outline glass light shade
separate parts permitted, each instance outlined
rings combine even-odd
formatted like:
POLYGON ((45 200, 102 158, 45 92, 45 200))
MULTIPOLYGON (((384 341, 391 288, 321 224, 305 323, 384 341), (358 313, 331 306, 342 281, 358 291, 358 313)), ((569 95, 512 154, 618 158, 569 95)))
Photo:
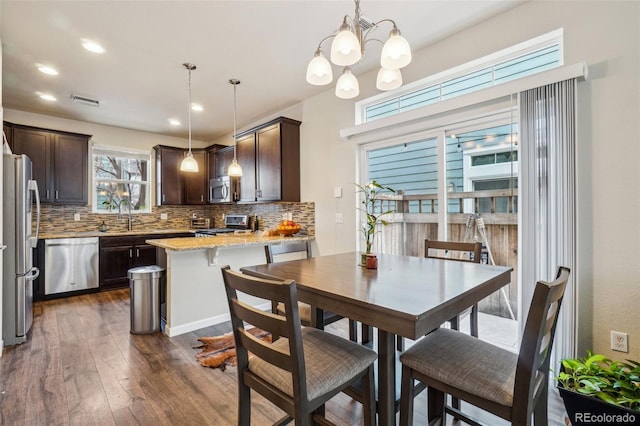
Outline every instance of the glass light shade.
POLYGON ((351 70, 347 67, 337 82, 335 92, 336 96, 342 99, 349 99, 357 97, 359 94, 359 84, 357 78, 352 74, 351 70))
POLYGON ((325 85, 331 83, 333 77, 331 65, 319 48, 316 53, 308 65, 306 78, 307 82, 313 85, 325 85))
POLYGON ((197 162, 190 151, 189 151, 187 155, 183 160, 181 164, 180 169, 181 171, 190 172, 198 172, 199 168, 198 169, 198 164, 197 162))
POLYGON ((235 177, 241 177, 242 175, 242 169, 241 167, 235 158, 234 158, 228 169, 228 176, 235 177))
POLYGON ((350 66, 360 61, 362 55, 360 43, 356 35, 351 30, 347 24, 343 24, 340 29, 340 31, 333 40, 331 46, 331 62, 339 66, 350 66))
POLYGON ((406 39, 400 35, 399 30, 393 29, 390 34, 389 38, 384 45, 381 54, 381 59, 380 63, 383 68, 392 69, 399 69, 404 67, 410 63, 412 59, 411 49, 406 39))
POLYGON ((401 73, 399 69, 391 69, 381 68, 377 75, 376 86, 378 90, 392 90, 397 88, 402 85, 402 77, 401 73))

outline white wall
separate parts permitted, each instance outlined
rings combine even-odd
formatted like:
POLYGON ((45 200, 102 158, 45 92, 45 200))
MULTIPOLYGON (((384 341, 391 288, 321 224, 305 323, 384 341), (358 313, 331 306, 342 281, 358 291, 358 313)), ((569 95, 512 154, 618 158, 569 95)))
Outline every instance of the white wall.
MULTIPOLYGON (((581 305, 578 327, 582 347, 622 358, 626 356, 640 359, 640 316, 637 311, 640 289, 640 179, 639 171, 640 75, 640 3, 616 1, 573 2, 531 1, 415 53, 414 60, 403 72, 405 82, 413 81, 562 27, 565 39, 564 62, 570 64, 586 60, 591 70, 589 81, 579 84, 578 189, 580 195, 577 229, 580 249, 577 275, 581 305), (609 330, 629 332, 630 354, 617 354, 609 351, 609 330)), ((354 165, 357 151, 353 145, 340 139, 338 130, 354 125, 353 102, 336 99, 332 89, 303 102, 301 175, 303 200, 316 202, 316 231, 318 245, 322 254, 353 250, 356 242, 353 184, 355 177, 354 165), (332 195, 334 186, 343 186, 343 198, 335 199, 332 195), (335 212, 344 212, 345 224, 335 224, 335 212)), ((375 73, 359 76, 362 99, 375 93, 375 73)))

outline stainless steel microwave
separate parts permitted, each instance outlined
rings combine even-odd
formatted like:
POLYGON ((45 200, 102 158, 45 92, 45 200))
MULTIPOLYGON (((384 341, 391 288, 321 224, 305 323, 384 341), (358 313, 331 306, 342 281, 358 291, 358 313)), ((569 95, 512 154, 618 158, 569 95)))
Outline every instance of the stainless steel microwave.
POLYGON ((224 177, 219 177, 209 180, 209 203, 227 203, 232 201, 232 195, 231 182, 229 176, 222 176, 224 177))

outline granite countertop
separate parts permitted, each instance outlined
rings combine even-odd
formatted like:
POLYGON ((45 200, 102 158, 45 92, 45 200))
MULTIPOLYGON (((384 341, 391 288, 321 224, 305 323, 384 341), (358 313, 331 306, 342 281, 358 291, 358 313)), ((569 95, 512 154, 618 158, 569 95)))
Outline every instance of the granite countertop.
POLYGON ((152 230, 137 229, 130 231, 109 231, 105 232, 97 231, 83 231, 79 232, 71 231, 65 231, 40 233, 38 237, 40 239, 76 238, 98 237, 121 236, 126 236, 149 235, 183 233, 193 232, 195 230, 187 229, 154 229, 152 230))
POLYGON ((277 236, 258 236, 251 234, 225 234, 221 235, 197 238, 177 238, 146 240, 147 243, 167 250, 176 251, 184 251, 228 247, 255 245, 264 245, 268 243, 284 243, 292 241, 304 241, 313 239, 313 237, 307 236, 293 236, 289 237, 277 236))

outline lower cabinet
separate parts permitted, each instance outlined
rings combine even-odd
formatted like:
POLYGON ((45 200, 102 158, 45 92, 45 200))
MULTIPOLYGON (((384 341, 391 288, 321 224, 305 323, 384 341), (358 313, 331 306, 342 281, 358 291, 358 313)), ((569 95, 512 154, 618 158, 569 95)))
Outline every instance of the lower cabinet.
POLYGON ((100 290, 107 290, 129 286, 128 270, 134 267, 152 265, 156 265, 156 247, 145 243, 146 240, 154 238, 169 238, 189 236, 192 234, 177 234, 173 235, 161 234, 152 234, 154 235, 130 236, 113 236, 100 238, 99 271, 99 286, 100 290))

